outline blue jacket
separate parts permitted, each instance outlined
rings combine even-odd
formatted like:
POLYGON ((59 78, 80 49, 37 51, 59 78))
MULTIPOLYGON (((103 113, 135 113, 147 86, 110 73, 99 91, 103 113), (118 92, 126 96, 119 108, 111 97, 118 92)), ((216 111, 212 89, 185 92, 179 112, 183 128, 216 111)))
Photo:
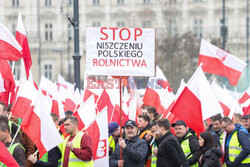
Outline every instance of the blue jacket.
POLYGON ((240 124, 235 124, 235 126, 236 126, 234 130, 231 134, 227 134, 227 139, 225 143, 225 161, 227 165, 227 167, 236 167, 234 166, 240 167, 249 166, 249 164, 241 164, 241 163, 250 153, 250 141, 249 139, 247 130, 240 124), (242 150, 238 157, 237 157, 233 163, 229 161, 229 153, 228 155, 229 149, 229 143, 231 139, 232 135, 235 131, 238 131, 238 138, 239 142, 242 147, 242 150))

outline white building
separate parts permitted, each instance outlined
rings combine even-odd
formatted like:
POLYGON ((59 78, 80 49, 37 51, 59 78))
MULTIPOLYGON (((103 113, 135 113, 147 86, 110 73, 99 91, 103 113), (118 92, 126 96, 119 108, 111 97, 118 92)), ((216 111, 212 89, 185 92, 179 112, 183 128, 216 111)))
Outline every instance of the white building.
MULTIPOLYGON (((80 54, 83 56, 81 60, 81 75, 83 80, 83 76, 85 65, 85 27, 90 26, 125 27, 155 27, 157 41, 167 37, 188 32, 192 33, 198 38, 204 38, 208 40, 221 38, 220 33, 222 14, 222 0, 79 0, 80 26, 80 54)), ((68 73, 71 73, 71 81, 73 81, 73 61, 72 57, 73 51, 73 29, 67 17, 73 17, 73 0, 0 0, 0 22, 4 24, 15 34, 18 12, 22 13, 23 18, 29 43, 33 62, 32 69, 33 77, 37 82, 39 79, 39 66, 41 69, 41 74, 55 81, 61 69, 64 77, 68 79, 68 73), (38 63, 39 47, 39 34, 38 21, 40 21, 40 35, 41 39, 40 52, 40 67, 38 63)), ((226 0, 226 24, 228 27, 228 36, 226 49, 245 61, 246 59, 246 12, 247 0, 226 0)))

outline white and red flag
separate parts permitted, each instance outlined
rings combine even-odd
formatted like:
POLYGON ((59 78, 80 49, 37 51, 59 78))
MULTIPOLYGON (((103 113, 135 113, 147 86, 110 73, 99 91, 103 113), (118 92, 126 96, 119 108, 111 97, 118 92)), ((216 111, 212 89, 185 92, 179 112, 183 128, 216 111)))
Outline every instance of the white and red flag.
POLYGON ((239 100, 240 105, 241 104, 245 103, 249 98, 250 100, 250 86, 246 91, 246 93, 245 91, 239 100))
POLYGON ((24 56, 22 54, 21 52, 22 48, 21 47, 16 40, 9 30, 2 24, 0 22, 0 59, 12 61, 17 61, 24 56))
MULTIPOLYGON (((15 83, 10 66, 8 61, 0 59, 0 89, 1 87, 0 96, 0 101, 6 104, 7 106, 9 98, 9 93, 15 89, 15 83)), ((1 49, 1 45, 0 47, 1 49)))
POLYGON ((16 101, 13 105, 11 109, 12 115, 13 115, 22 119, 23 119, 33 100, 35 100, 37 96, 37 90, 33 84, 26 80, 22 81, 18 91, 16 101))
POLYGON ((165 95, 166 91, 171 92, 171 89, 167 80, 160 68, 157 65, 156 70, 156 77, 154 77, 150 78, 147 84, 147 87, 144 96, 143 101, 145 105, 149 105, 150 106, 155 107, 158 113, 163 114, 167 108, 164 108, 162 104, 163 101, 162 100, 165 95))
POLYGON ((108 144, 109 146, 108 139, 108 122, 107 107, 105 107, 95 118, 94 120, 89 127, 86 128, 86 131, 91 138, 92 140, 92 146, 93 154, 94 166, 97 167, 109 166, 109 161, 108 144))
POLYGON ((202 68, 204 72, 206 72, 214 74, 223 76, 228 78, 230 84, 233 85, 237 85, 239 79, 242 72, 246 66, 247 64, 243 61, 229 53, 221 49, 202 39, 201 42, 199 57, 199 66, 202 62, 203 64, 202 68))
POLYGON ((32 103, 25 115, 23 119, 21 124, 21 128, 24 132, 32 141, 35 144, 39 151, 40 158, 48 151, 63 142, 63 141, 50 115, 51 105, 52 105, 50 100, 48 100, 48 97, 44 96, 40 90, 35 100, 32 103))
POLYGON ((211 87, 215 94, 223 110, 223 114, 224 116, 228 116, 230 112, 230 111, 234 105, 234 110, 238 110, 239 112, 240 108, 240 107, 238 103, 235 103, 235 99, 233 99, 231 95, 224 89, 219 86, 214 80, 213 83, 212 82, 211 87))
POLYGON ((21 15, 21 13, 19 13, 17 25, 16 35, 16 39, 22 48, 22 51, 21 51, 23 55, 23 58, 26 72, 27 80, 29 77, 30 70, 32 63, 32 61, 29 48, 27 37, 24 26, 21 15))
POLYGON ((188 127, 192 128, 197 133, 203 132, 204 130, 203 120, 204 120, 218 113, 222 113, 223 111, 210 86, 201 68, 201 66, 199 66, 187 84, 187 85, 183 90, 175 102, 173 107, 171 111, 171 113, 175 115, 177 118, 186 122, 188 127))

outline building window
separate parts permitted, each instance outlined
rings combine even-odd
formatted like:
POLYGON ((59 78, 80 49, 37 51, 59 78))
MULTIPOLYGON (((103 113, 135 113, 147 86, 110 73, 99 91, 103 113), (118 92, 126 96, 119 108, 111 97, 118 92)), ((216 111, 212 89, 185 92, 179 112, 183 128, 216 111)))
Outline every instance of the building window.
POLYGON ((170 35, 173 37, 177 35, 178 31, 177 23, 176 20, 172 20, 170 24, 170 35))
POLYGON ((149 4, 150 2, 150 0, 143 0, 144 5, 145 4, 149 4))
POLYGON ((124 4, 124 0, 117 0, 117 4, 121 5, 124 4))
POLYGON ((93 22, 92 25, 94 27, 100 27, 101 25, 101 23, 97 21, 95 22, 93 22))
POLYGON ((45 64, 44 67, 44 76, 49 79, 51 80, 52 78, 52 64, 45 64))
POLYGON ((19 80, 21 75, 21 67, 20 69, 21 60, 17 61, 16 62, 10 61, 10 65, 12 68, 12 64, 15 63, 14 66, 14 73, 13 76, 14 74, 14 79, 17 80, 19 80))
POLYGON ((47 7, 51 7, 51 0, 45 0, 45 6, 47 7))
POLYGON ((146 27, 151 27, 151 21, 147 20, 144 20, 143 23, 143 25, 141 26, 146 27))
POLYGON ((93 5, 99 5, 99 0, 93 0, 93 5))
POLYGON ((18 7, 19 5, 19 0, 12 0, 12 6, 14 7, 18 7))
POLYGON ((194 22, 194 34, 196 38, 202 38, 203 34, 203 27, 202 29, 203 25, 202 27, 203 23, 202 19, 195 19, 194 22))
POLYGON ((52 41, 53 39, 53 35, 52 24, 51 23, 49 24, 45 24, 45 41, 52 41))
POLYGON ((193 0, 196 2, 202 2, 202 0, 193 0))
POLYGON ((125 27, 125 22, 123 21, 118 21, 117 23, 117 27, 125 27))
POLYGON ((72 1, 74 0, 68 0, 68 6, 72 6, 73 2, 72 1))
POLYGON ((12 24, 12 33, 15 37, 16 31, 16 24, 12 24))

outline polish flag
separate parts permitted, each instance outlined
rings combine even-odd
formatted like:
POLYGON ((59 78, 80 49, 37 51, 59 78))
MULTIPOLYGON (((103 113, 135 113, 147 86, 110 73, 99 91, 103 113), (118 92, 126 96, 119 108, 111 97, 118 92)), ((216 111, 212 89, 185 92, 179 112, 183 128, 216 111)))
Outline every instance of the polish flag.
POLYGON ((32 103, 30 107, 26 113, 21 124, 21 128, 24 132, 32 141, 35 144, 39 151, 40 158, 47 152, 56 146, 63 142, 63 141, 50 115, 51 104, 49 100, 47 98, 49 97, 44 96, 41 91, 39 91, 37 97, 32 103))
MULTIPOLYGON (((108 121, 111 122, 114 109, 114 107, 112 103, 111 102, 109 95, 106 90, 103 90, 103 92, 99 98, 97 102, 97 106, 96 106, 99 112, 101 111, 107 106, 108 117, 108 121)), ((118 95, 117 99, 119 97, 118 95)))
POLYGON ((16 39, 22 48, 22 51, 23 57, 26 73, 27 79, 29 78, 29 74, 32 63, 32 60, 31 59, 29 47, 27 37, 24 26, 22 19, 21 13, 19 13, 17 25, 16 35, 16 39))
MULTIPOLYGON (((8 104, 9 94, 11 92, 15 89, 15 83, 10 66, 8 61, 0 59, 0 68, 1 82, 0 84, 2 85, 1 88, 2 91, 0 91, 0 101, 6 104, 6 105, 8 104), (3 91, 4 90, 6 91, 3 91)), ((0 47, 1 49, 1 45, 0 47)))
POLYGON ((109 166, 109 151, 108 129, 108 123, 107 108, 104 108, 103 111, 100 112, 96 119, 96 122, 98 126, 98 129, 96 128, 95 132, 99 131, 99 137, 94 135, 97 133, 93 133, 89 136, 92 138, 93 143, 93 147, 96 147, 97 145, 97 151, 93 153, 94 157, 95 157, 94 166, 97 167, 109 166))
POLYGON ((19 167, 18 163, 16 161, 9 151, 4 144, 0 141, 0 151, 1 149, 0 153, 1 151, 0 158, 0 162, 3 162, 1 163, 0 164, 2 167, 2 163, 9 167, 19 167))
POLYGON ((223 111, 210 86, 201 68, 201 66, 200 65, 189 81, 187 85, 183 90, 175 102, 173 107, 171 111, 171 113, 175 115, 177 118, 186 122, 188 126, 198 133, 199 133, 205 130, 204 129, 203 120, 204 120, 218 113, 222 113, 223 111))
POLYGON ((150 106, 155 107, 158 113, 161 114, 165 112, 166 108, 163 107, 161 103, 163 102, 162 100, 166 92, 167 91, 171 92, 171 89, 167 80, 160 68, 157 65, 156 70, 156 77, 152 78, 150 78, 147 84, 147 87, 144 96, 143 101, 145 105, 149 105, 150 106))
POLYGON ((244 116, 248 114, 250 114, 250 97, 248 100, 241 105, 243 113, 242 117, 243 116, 244 116))
POLYGON ((223 110, 223 114, 224 116, 228 116, 230 112, 230 111, 234 105, 234 110, 238 110, 239 112, 240 108, 240 106, 237 102, 235 105, 235 99, 232 98, 225 89, 221 88, 214 80, 213 83, 212 82, 211 87, 217 98, 218 99, 221 106, 223 110))
POLYGON ((12 114, 13 115, 22 119, 24 118, 24 116, 29 108, 33 100, 36 98, 37 94, 37 90, 34 86, 33 84, 26 80, 22 82, 19 88, 17 95, 16 103, 12 106, 11 110, 12 114))
POLYGON ((21 52, 22 48, 21 47, 18 43, 14 37, 4 25, 0 23, 0 59, 2 59, 12 61, 18 61, 20 57, 21 59, 23 56, 21 52))
POLYGON ((248 100, 249 98, 250 100, 250 86, 246 91, 246 93, 245 91, 239 100, 239 103, 242 104, 248 100))
POLYGON ((5 92, 6 91, 4 87, 4 81, 1 75, 1 72, 0 75, 0 93, 3 92, 5 92))
POLYGON ((247 64, 243 61, 229 53, 211 44, 203 39, 202 38, 201 43, 199 57, 199 66, 202 62, 203 64, 202 68, 204 72, 212 73, 214 74, 223 76, 228 78, 230 84, 233 85, 237 85, 239 79, 242 72, 246 66, 247 64))
MULTIPOLYGON (((96 109, 95 111, 96 106, 94 98, 94 96, 91 96, 87 101, 80 105, 80 106, 74 114, 77 118, 83 122, 85 129, 90 126, 91 122, 92 124, 96 117, 96 109), (77 112, 77 117, 76 115, 77 112)), ((81 131, 83 127, 80 127, 80 129, 81 131)))
POLYGON ((40 90, 47 93, 46 94, 50 99, 52 103, 51 112, 57 114, 59 118, 60 119, 65 117, 64 108, 62 107, 64 107, 62 103, 61 96, 59 94, 58 90, 57 85, 50 80, 46 78, 43 76, 41 76, 41 82, 40 80, 39 90, 40 90))

